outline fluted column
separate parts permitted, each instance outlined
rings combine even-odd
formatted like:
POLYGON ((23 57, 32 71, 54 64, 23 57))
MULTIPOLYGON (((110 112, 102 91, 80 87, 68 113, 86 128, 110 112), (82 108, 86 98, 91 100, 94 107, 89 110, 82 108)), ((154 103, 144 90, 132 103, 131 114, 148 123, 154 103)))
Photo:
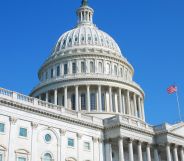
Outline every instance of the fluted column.
POLYGON ((58 99, 58 92, 56 88, 54 91, 54 104, 57 105, 58 99))
POLYGON ((141 103, 142 113, 142 117, 145 122, 145 118, 144 105, 144 101, 142 97, 141 103))
POLYGON ((178 161, 178 157, 177 146, 175 144, 173 150, 174 157, 174 161, 178 161))
POLYGON ((137 118, 137 97, 135 93, 134 93, 133 97, 134 101, 134 108, 135 114, 134 114, 137 118))
POLYGON ((64 87, 64 107, 67 108, 67 87, 64 87))
POLYGON ((78 102, 79 102, 78 93, 78 86, 75 86, 75 110, 78 111, 79 111, 79 107, 78 102))
POLYGON ((46 94, 46 98, 45 101, 48 102, 49 100, 49 94, 47 90, 46 94))
POLYGON ((133 152, 133 141, 134 140, 130 139, 128 141, 128 149, 129 157, 129 161, 134 161, 133 152))
POLYGON ((137 145, 138 151, 138 161, 143 161, 142 152, 142 146, 140 141, 138 141, 138 147, 137 145))
POLYGON ((166 151, 167 161, 171 161, 171 155, 170 148, 170 144, 168 142, 166 145, 166 151))
POLYGON ((127 114, 131 115, 130 102, 130 94, 128 90, 126 92, 126 98, 127 110, 127 114))
POLYGON ((38 124, 33 122, 31 123, 32 129, 32 133, 31 148, 31 161, 36 161, 37 159, 37 150, 34 149, 37 149, 37 130, 38 124))
POLYGON ((123 114, 127 113, 126 112, 125 97, 123 93, 122 97, 123 103, 123 114))
POLYGON ((93 160, 95 161, 99 161, 100 157, 99 156, 99 152, 100 148, 99 150, 98 138, 94 137, 93 138, 93 160))
POLYGON ((110 112, 113 112, 112 101, 112 87, 109 87, 109 106, 110 112))
POLYGON ((16 127, 17 118, 11 117, 9 118, 10 124, 10 129, 9 136, 9 140, 8 155, 8 161, 16 160, 15 159, 15 147, 14 149, 15 144, 15 140, 16 134, 15 136, 17 128, 16 127))
POLYGON ((119 88, 119 94, 118 96, 119 100, 118 98, 119 102, 119 112, 122 113, 123 113, 122 108, 122 101, 121 88, 119 88))
POLYGON ((112 161, 112 151, 111 144, 108 142, 106 142, 105 145, 105 155, 106 161, 112 161))
POLYGON ((124 161, 124 153, 123 142, 123 138, 119 138, 118 142, 119 150, 119 161, 124 161))
POLYGON ((151 161, 150 146, 149 142, 146 146, 147 159, 147 161, 151 161))
POLYGON ((67 136, 66 138, 65 134, 66 136, 66 130, 62 129, 60 129, 60 143, 61 149, 60 147, 60 152, 61 158, 60 156, 61 160, 62 161, 64 161, 66 156, 66 148, 65 144, 67 136))
POLYGON ((99 111, 102 111, 102 106, 101 93, 101 85, 99 85, 98 88, 98 104, 99 108, 98 106, 99 111))
POLYGON ((100 148, 99 152, 100 151, 99 155, 100 161, 104 161, 104 148, 103 139, 99 139, 99 150, 100 148))
POLYGON ((138 98, 138 103, 139 115, 138 117, 142 119, 142 115, 141 104, 140 95, 138 98))
POLYGON ((180 149, 180 153, 181 161, 184 161, 184 150, 182 146, 180 149))
POLYGON ((158 146, 159 145, 155 145, 154 148, 154 159, 155 161, 159 161, 158 146))
POLYGON ((81 159, 82 153, 82 134, 78 133, 77 134, 77 156, 78 160, 77 158, 78 161, 82 161, 82 157, 81 159))
POLYGON ((90 111, 90 86, 88 84, 87 89, 87 109, 89 113, 90 111))

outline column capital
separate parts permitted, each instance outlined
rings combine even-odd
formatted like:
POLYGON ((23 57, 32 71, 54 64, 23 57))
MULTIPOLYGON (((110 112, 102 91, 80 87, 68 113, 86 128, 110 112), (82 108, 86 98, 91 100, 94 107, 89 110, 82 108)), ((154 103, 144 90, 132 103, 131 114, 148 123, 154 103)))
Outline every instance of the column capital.
POLYGON ((139 140, 137 140, 137 144, 140 145, 142 145, 143 141, 139 140))
POLYGON ((31 125, 33 129, 36 129, 38 127, 38 123, 34 122, 31 122, 31 125))
POLYGON ((93 141, 94 143, 95 141, 95 143, 99 141, 99 138, 97 137, 92 137, 93 141))
POLYGON ((64 136, 66 134, 66 130, 64 129, 60 129, 59 131, 62 136, 64 136))
POLYGON ((18 119, 15 117, 9 117, 9 120, 11 124, 15 125, 18 119))
POLYGON ((82 138, 83 134, 79 133, 77 133, 77 138, 80 139, 82 138))
POLYGON ((102 138, 100 138, 98 139, 99 143, 103 143, 104 139, 102 138))
POLYGON ((122 140, 126 137, 121 136, 118 137, 119 140, 122 140))
POLYGON ((130 144, 131 143, 135 140, 132 138, 127 138, 127 140, 130 144))

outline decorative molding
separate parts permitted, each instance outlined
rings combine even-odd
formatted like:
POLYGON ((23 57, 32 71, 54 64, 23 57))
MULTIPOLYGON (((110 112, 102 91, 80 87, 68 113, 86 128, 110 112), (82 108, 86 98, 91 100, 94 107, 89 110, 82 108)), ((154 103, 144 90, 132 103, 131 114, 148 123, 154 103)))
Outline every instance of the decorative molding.
POLYGON ((38 127, 38 123, 32 122, 31 121, 31 125, 33 129, 36 129, 38 127))
POLYGON ((14 117, 9 117, 9 120, 11 124, 15 125, 18 119, 14 117))
POLYGON ((64 129, 59 129, 60 134, 63 136, 67 135, 66 134, 66 130, 64 129))

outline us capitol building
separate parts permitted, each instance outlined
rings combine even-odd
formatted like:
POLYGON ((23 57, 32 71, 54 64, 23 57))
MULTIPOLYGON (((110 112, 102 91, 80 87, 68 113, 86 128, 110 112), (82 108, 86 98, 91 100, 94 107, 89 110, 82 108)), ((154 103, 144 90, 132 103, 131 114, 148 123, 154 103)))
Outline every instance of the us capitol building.
POLYGON ((83 0, 79 9, 77 10, 78 22, 76 27, 62 35, 57 42, 52 53, 40 68, 38 75, 40 82, 31 92, 29 97, 15 92, 0 88, 0 161, 184 161, 184 123, 182 122, 172 125, 166 123, 156 126, 151 126, 145 122, 144 103, 144 92, 138 84, 133 81, 134 70, 132 66, 122 54, 120 48, 113 38, 106 33, 98 29, 93 23, 93 18, 94 10, 88 6, 87 0, 83 0))

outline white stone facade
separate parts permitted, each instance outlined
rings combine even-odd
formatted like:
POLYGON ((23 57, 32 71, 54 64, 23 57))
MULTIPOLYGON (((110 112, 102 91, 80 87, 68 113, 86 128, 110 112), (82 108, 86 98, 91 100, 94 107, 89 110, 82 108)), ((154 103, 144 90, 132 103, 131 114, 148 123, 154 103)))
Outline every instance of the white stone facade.
POLYGON ((59 39, 52 53, 42 66, 38 75, 41 82, 32 90, 30 97, 15 92, 0 88, 0 161, 184 161, 184 123, 179 123, 174 125, 164 124, 156 126, 151 126, 145 122, 144 105, 144 93, 140 86, 133 81, 134 70, 130 63, 123 57, 120 49, 115 41, 107 34, 97 28, 93 23, 93 18, 94 10, 87 5, 87 0, 83 0, 81 7, 77 10, 78 22, 77 27, 63 34, 59 39))

